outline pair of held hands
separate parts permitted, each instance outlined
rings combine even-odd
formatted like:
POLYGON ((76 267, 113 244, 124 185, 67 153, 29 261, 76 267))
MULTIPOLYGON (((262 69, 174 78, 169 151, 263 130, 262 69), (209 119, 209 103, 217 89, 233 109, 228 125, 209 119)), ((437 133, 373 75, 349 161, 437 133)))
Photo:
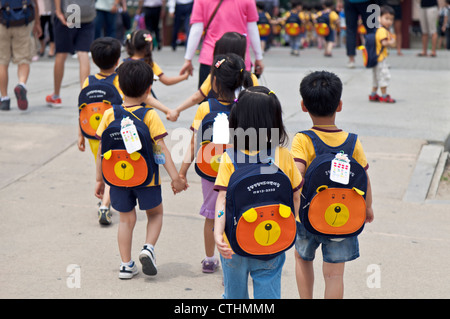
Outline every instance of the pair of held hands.
POLYGON ((187 182, 186 177, 182 175, 178 175, 178 176, 176 179, 172 180, 171 184, 172 190, 174 194, 177 194, 188 189, 189 185, 187 182))

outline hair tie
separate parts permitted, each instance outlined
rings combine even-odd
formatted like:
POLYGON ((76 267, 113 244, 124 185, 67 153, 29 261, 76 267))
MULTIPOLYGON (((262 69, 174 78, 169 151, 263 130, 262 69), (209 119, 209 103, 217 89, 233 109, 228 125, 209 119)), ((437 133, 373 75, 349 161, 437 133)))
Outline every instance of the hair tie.
POLYGON ((234 103, 238 103, 238 99, 236 99, 238 98, 234 99, 234 103))
POLYGON ((243 72, 243 68, 241 68, 240 71, 241 74, 243 72))
POLYGON ((128 39, 126 40, 131 40, 131 33, 130 33, 128 34, 127 34, 126 38, 128 39))
POLYGON ((153 40, 152 36, 150 35, 152 34, 143 34, 143 36, 145 40, 145 41, 150 42, 154 41, 153 40))
POLYGON ((217 61, 215 65, 215 68, 218 68, 227 60, 223 59, 218 61, 217 61))
POLYGON ((271 90, 268 92, 268 95, 273 94, 275 95, 275 92, 271 90))

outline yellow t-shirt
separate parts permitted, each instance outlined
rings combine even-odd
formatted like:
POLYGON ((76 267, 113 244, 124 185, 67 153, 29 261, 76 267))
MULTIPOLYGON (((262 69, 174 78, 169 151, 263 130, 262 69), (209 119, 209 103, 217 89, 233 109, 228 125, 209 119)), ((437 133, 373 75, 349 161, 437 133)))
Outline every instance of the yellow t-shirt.
POLYGON ((391 34, 386 28, 382 27, 381 27, 377 29, 375 37, 376 47, 376 53, 379 54, 378 61, 379 62, 383 61, 388 55, 388 51, 387 47, 383 47, 381 43, 382 40, 388 40, 391 38, 391 34))
MULTIPOLYGON (((150 109, 146 114, 143 121, 149 127, 150 135, 152 138, 154 145, 159 140, 163 138, 168 135, 168 134, 162 122, 157 113, 154 109, 150 109)), ((104 131, 115 118, 113 108, 106 110, 101 121, 97 130, 96 135, 101 139, 102 134, 104 131)), ((143 107, 141 106, 126 107, 125 109, 131 113, 136 110, 143 107)), ((160 185, 160 180, 155 182, 154 175, 151 182, 148 186, 155 186, 160 185)), ((134 116, 130 114, 130 118, 133 120, 134 116)))
MULTIPOLYGON (((207 97, 212 88, 211 83, 211 76, 209 73, 207 77, 199 89, 200 93, 205 97, 207 97)), ((251 72, 251 77, 253 84, 253 86, 258 86, 259 84, 257 77, 252 73, 251 72)))
MULTIPOLYGON (((288 149, 281 147, 277 147, 275 154, 275 163, 288 177, 290 179, 292 188, 294 192, 300 189, 303 185, 303 180, 301 175, 296 166, 293 158, 288 149)), ((234 173, 235 169, 231 159, 230 158, 227 153, 224 153, 221 158, 217 177, 216 178, 214 189, 217 190, 226 190, 228 186, 231 175, 234 173)), ((256 155, 257 152, 253 152, 248 155, 256 155)))
POLYGON ((155 76, 160 77, 163 73, 162 69, 160 67, 157 63, 153 61, 153 63, 152 70, 155 76))
MULTIPOLYGON (((316 156, 313 144, 309 136, 301 133, 297 133, 293 140, 291 148, 291 153, 295 161, 303 163, 307 169, 316 156)), ((348 136, 348 133, 338 129, 328 129, 313 127, 312 129, 324 143, 332 147, 338 146, 344 143, 348 136)), ((359 164, 367 170, 369 166, 360 141, 358 137, 356 142, 354 152, 352 155, 359 164)))

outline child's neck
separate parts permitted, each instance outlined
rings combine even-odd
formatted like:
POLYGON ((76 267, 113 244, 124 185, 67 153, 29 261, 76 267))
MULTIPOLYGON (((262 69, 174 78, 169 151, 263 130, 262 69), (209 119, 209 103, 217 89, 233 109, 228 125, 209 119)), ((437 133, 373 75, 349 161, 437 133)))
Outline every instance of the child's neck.
POLYGON ((141 97, 135 98, 124 96, 123 100, 123 104, 121 104, 125 107, 139 106, 140 105, 145 101, 145 97, 141 97))
POLYGON ((311 118, 313 123, 313 126, 318 127, 336 127, 335 120, 335 113, 333 116, 329 117, 318 117, 312 116, 310 115, 311 118))
POLYGON ((99 74, 101 75, 108 76, 114 73, 116 68, 114 67, 110 69, 100 69, 100 70, 99 74))
POLYGON ((131 59, 137 60, 142 59, 145 57, 145 54, 138 52, 136 52, 132 57, 131 55, 131 59))

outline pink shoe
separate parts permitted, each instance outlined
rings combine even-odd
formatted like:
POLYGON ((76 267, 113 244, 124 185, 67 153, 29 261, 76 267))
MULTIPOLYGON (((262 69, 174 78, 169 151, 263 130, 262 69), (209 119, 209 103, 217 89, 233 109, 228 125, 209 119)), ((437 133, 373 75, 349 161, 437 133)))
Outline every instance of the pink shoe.
POLYGON ((46 96, 46 101, 48 105, 48 106, 55 107, 61 107, 62 103, 61 98, 57 98, 55 99, 53 94, 51 94, 46 96))

